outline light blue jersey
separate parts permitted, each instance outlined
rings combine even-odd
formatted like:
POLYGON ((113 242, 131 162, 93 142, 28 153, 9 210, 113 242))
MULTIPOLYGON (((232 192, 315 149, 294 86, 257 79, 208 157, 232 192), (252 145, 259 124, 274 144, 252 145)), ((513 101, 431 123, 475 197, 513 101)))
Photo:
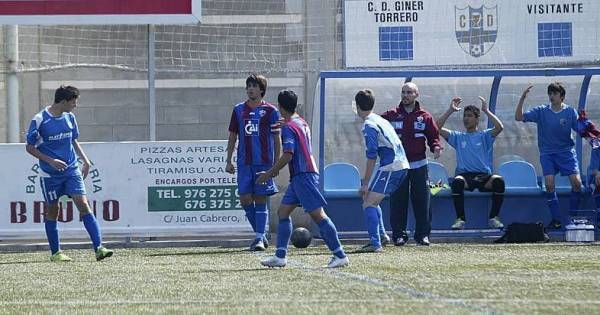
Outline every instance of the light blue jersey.
POLYGON ((465 173, 483 173, 492 174, 492 150, 495 139, 492 135, 493 129, 488 129, 486 130, 469 133, 467 132, 451 131, 448 138, 448 142, 456 151, 456 156, 457 164, 455 174, 457 175, 465 173))
POLYGON ((577 131, 577 123, 578 115, 574 108, 567 105, 559 112, 554 112, 549 105, 540 105, 524 113, 524 122, 533 122, 537 124, 538 146, 541 155, 564 152, 573 150, 574 146, 574 142, 571 134, 571 130, 577 131))
POLYGON ((380 165, 379 170, 386 171, 395 171, 409 168, 409 164, 401 141, 400 140, 391 124, 380 116, 374 113, 370 113, 366 118, 363 127, 363 134, 365 139, 366 151, 366 157, 369 159, 380 159, 380 165))
POLYGON ((31 122, 27 136, 27 143, 36 147, 42 153, 54 159, 59 159, 67 164, 67 168, 62 172, 57 170, 46 162, 40 160, 39 163, 42 170, 50 176, 69 176, 81 174, 79 169, 75 151, 71 142, 79 137, 79 132, 75 117, 72 113, 63 113, 61 116, 55 117, 50 114, 46 108, 34 116, 31 122))

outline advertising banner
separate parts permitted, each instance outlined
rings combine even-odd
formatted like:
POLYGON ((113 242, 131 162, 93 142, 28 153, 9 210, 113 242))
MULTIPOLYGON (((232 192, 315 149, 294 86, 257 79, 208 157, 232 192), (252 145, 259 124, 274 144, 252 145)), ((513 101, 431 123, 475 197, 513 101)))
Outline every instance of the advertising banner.
MULTIPOLYGON (((85 181, 88 199, 105 235, 148 236, 183 235, 252 232, 238 200, 236 175, 225 173, 226 141, 199 141, 195 142, 138 142, 116 143, 83 143, 82 147, 93 164, 85 181)), ((45 238, 43 220, 46 207, 40 188, 40 177, 44 175, 35 159, 25 152, 25 144, 0 144, 0 153, 7 166, 0 170, 0 178, 4 179, 0 193, 0 239, 13 238, 45 238)), ((87 237, 74 203, 66 196, 60 201, 59 226, 62 236, 87 237)))
POLYGON ((367 1, 363 0, 344 0, 345 63, 348 68, 418 66, 529 64, 567 62, 597 62, 600 49, 598 14, 600 10, 600 1, 592 0, 568 1, 528 0, 460 0, 456 1, 440 0, 416 0, 412 1, 384 0, 367 1))

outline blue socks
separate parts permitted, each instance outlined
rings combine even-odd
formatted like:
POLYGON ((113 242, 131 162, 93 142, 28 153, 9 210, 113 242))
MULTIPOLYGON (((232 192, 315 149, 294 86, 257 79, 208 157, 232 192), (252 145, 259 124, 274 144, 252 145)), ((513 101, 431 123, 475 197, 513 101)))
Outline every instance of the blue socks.
POLYGON ((553 220, 561 221, 561 216, 559 208, 558 199, 556 192, 546 192, 546 197, 548 206, 551 213, 552 219, 553 220))
POLYGON ((94 250, 98 250, 96 249, 101 246, 102 241, 101 240, 101 236, 100 229, 98 223, 98 222, 95 217, 92 213, 89 213, 82 217, 83 223, 92 241, 94 250))
POLYGON ((256 232, 256 226, 255 213, 256 211, 254 203, 242 207, 244 208, 246 217, 248 220, 252 228, 253 232, 256 232))
MULTIPOLYGON (((336 228, 332 221, 328 218, 326 218, 317 223, 324 241, 332 254, 339 258, 344 258, 346 255, 339 240, 336 228)), ((281 258, 285 258, 287 253, 288 244, 292 233, 292 223, 289 217, 284 219, 279 220, 277 235, 277 248, 275 254, 276 257, 281 258)))
MULTIPOLYGON (((86 229, 92 241, 94 250, 101 246, 101 235, 98 223, 96 219, 93 214, 90 213, 82 217, 83 222, 86 229)), ((57 226, 57 221, 53 220, 45 220, 45 228, 50 248, 52 254, 54 254, 60 250, 58 229, 57 226)))
POLYGON ((339 258, 343 258, 347 256, 346 255, 339 240, 336 228, 332 221, 327 217, 319 222, 318 221, 318 225, 322 237, 327 246, 334 256, 339 258))
POLYGON ((54 254, 60 250, 59 240, 59 236, 57 226, 57 221, 53 220, 45 220, 45 229, 51 252, 51 254, 54 254))
POLYGON ((279 221, 277 233, 277 246, 275 256, 279 258, 285 258, 286 256, 288 244, 292 231, 292 223, 289 217, 284 219, 280 219, 279 221))
POLYGON ((377 206, 379 222, 378 228, 379 226, 379 234, 382 235, 386 234, 386 232, 383 219, 382 211, 381 207, 377 206))
POLYGON ((266 227, 268 220, 268 213, 267 209, 266 204, 260 204, 256 203, 255 206, 255 226, 256 238, 259 239, 257 238, 263 239, 265 236, 266 227))
POLYGON ((370 241, 373 246, 377 248, 381 247, 381 243, 379 233, 379 228, 380 222, 378 214, 378 207, 370 206, 364 209, 364 214, 370 241))

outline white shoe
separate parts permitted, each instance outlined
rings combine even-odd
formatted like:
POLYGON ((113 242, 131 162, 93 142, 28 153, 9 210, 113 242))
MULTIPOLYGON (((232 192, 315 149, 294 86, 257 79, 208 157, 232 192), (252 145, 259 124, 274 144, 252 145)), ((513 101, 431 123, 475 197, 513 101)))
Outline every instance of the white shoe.
POLYGON ((458 217, 455 221, 455 222, 451 227, 451 229, 455 230, 459 230, 464 229, 465 225, 466 222, 463 220, 459 218, 458 217))
POLYGON ((381 245, 384 246, 388 245, 391 241, 390 237, 386 234, 382 234, 381 236, 380 234, 381 245))
POLYGON ((250 251, 265 251, 265 247, 264 242, 262 239, 263 238, 257 238, 251 243, 250 247, 250 251))
POLYGON ((490 228, 499 229, 505 228, 504 227, 504 226, 502 222, 501 222, 497 216, 489 219, 489 224, 490 228))
POLYGON ((280 258, 276 256, 270 256, 261 261, 261 264, 264 266, 272 268, 275 267, 285 267, 287 263, 287 262, 286 258, 280 258))
POLYGON ((335 268, 344 267, 349 265, 349 261, 348 257, 340 258, 336 257, 338 256, 333 256, 330 261, 326 267, 327 268, 335 268))

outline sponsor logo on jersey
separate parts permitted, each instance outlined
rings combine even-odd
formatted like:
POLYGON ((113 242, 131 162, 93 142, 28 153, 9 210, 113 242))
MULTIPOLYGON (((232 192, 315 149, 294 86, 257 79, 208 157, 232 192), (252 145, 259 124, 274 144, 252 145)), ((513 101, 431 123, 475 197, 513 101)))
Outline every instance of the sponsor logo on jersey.
POLYGON ((58 134, 49 136, 48 139, 50 141, 56 141, 64 139, 72 138, 72 132, 66 132, 58 134))
POLYGON ((246 135, 249 136, 258 136, 259 134, 259 120, 257 119, 246 119, 244 125, 244 130, 246 135))

